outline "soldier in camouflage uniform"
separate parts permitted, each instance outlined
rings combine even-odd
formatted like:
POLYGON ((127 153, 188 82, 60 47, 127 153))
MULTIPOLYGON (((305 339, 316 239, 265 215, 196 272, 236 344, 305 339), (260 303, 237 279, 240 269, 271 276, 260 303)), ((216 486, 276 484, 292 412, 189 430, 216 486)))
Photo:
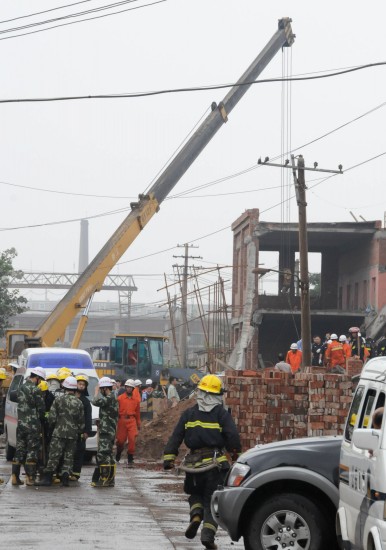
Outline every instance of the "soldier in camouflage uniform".
POLYGON ((98 430, 99 434, 97 455, 96 459, 98 465, 93 473, 91 486, 95 487, 102 486, 109 487, 114 486, 114 482, 116 465, 113 456, 113 448, 115 439, 118 416, 118 404, 117 399, 113 390, 113 382, 107 377, 102 377, 96 389, 95 397, 92 403, 99 408, 99 425, 98 430))
POLYGON ((21 464, 24 464, 26 476, 26 485, 33 485, 35 479, 41 443, 41 424, 44 419, 45 410, 45 406, 42 393, 37 386, 46 377, 45 370, 40 367, 31 368, 31 373, 29 377, 23 385, 21 385, 17 393, 18 411, 18 421, 16 435, 17 439, 15 456, 12 466, 12 485, 22 485, 23 483, 20 479, 20 472, 21 464))
MULTIPOLYGON (((5 394, 2 387, 3 383, 3 382, 6 378, 6 372, 4 368, 0 368, 0 434, 4 433, 3 432, 4 410, 4 402, 5 398, 4 396, 5 394)), ((4 479, 0 478, 0 484, 4 483, 4 479)))
POLYGON ((69 475, 72 468, 77 439, 83 433, 85 428, 83 407, 81 401, 74 395, 77 388, 77 382, 74 377, 68 376, 63 383, 64 395, 56 398, 49 412, 48 421, 50 425, 54 426, 49 452, 49 456, 43 479, 35 484, 41 486, 50 486, 52 483, 52 477, 58 466, 61 458, 63 457, 63 464, 61 470, 61 474, 62 486, 69 486, 69 475))

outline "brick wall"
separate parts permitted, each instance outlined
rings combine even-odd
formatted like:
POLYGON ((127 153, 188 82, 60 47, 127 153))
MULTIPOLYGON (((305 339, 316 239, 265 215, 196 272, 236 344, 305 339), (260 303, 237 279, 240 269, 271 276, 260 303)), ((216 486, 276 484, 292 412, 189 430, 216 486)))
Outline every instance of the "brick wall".
POLYGON ((352 400, 353 384, 351 376, 362 369, 360 362, 352 363, 350 376, 329 374, 318 368, 318 372, 304 372, 291 375, 274 370, 252 371, 227 371, 225 377, 226 396, 225 400, 239 429, 243 451, 257 444, 302 437, 324 435, 339 435, 343 433, 346 418, 352 400))

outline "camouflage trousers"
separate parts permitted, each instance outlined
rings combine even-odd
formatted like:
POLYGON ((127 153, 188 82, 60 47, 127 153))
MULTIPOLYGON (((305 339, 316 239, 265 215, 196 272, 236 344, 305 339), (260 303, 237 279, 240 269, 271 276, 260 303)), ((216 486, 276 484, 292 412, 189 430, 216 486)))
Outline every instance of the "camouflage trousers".
POLYGON ((37 462, 38 460, 41 444, 41 440, 40 427, 18 425, 16 434, 17 440, 14 461, 19 463, 32 462, 37 462))
POLYGON ((60 474, 71 472, 73 466, 74 456, 76 445, 76 440, 74 439, 61 438, 57 437, 52 437, 49 449, 49 456, 46 468, 46 472, 56 472, 62 458, 63 460, 60 474))
POLYGON ((98 447, 96 459, 98 465, 105 464, 114 464, 115 462, 113 456, 113 449, 115 438, 115 434, 103 433, 99 433, 98 447))

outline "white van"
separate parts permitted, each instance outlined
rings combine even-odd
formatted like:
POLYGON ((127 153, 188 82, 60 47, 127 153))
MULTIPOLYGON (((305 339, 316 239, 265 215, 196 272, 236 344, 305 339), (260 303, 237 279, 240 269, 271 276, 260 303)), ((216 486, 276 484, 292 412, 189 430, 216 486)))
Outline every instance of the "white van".
MULTIPOLYGON (((60 367, 66 367, 70 369, 75 376, 81 373, 87 374, 89 381, 88 391, 90 400, 94 397, 95 388, 98 383, 99 379, 89 354, 85 351, 77 349, 57 348, 32 348, 24 350, 18 359, 19 368, 17 369, 6 397, 4 427, 6 438, 6 460, 12 460, 15 452, 16 444, 17 410, 17 403, 11 400, 11 395, 14 390, 18 390, 19 386, 24 383, 30 374, 31 368, 39 366, 45 369, 47 375, 50 373, 55 373, 60 367)), ((99 415, 99 408, 92 405, 92 433, 86 442, 86 460, 90 459, 92 455, 96 453, 97 449, 97 422, 99 415)))
POLYGON ((386 357, 377 357, 369 361, 364 365, 347 420, 341 449, 340 464, 340 482, 339 486, 340 498, 339 507, 337 515, 337 532, 341 547, 345 550, 386 550, 386 423, 384 416, 380 429, 375 429, 373 423, 373 415, 375 410, 385 406, 386 394, 386 357))

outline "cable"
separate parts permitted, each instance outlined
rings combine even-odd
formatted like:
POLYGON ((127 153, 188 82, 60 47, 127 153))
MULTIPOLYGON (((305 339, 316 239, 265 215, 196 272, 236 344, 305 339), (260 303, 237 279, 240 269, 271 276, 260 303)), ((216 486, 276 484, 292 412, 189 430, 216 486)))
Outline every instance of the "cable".
POLYGON ((70 14, 47 20, 38 22, 30 23, 19 27, 9 28, 11 29, 0 30, 0 34, 4 34, 43 25, 58 21, 81 16, 96 12, 103 11, 115 7, 138 1, 139 0, 120 0, 122 1, 91 9, 76 13, 70 14))
POLYGON ((65 6, 60 6, 46 10, 29 14, 23 16, 19 16, 11 19, 0 21, 0 24, 11 22, 17 20, 35 16, 61 9, 62 9, 76 5, 86 3, 95 0, 83 0, 71 4, 63 5, 65 6))
MULTIPOLYGON (((169 196, 164 200, 169 200, 177 198, 184 198, 184 196, 199 190, 212 186, 248 173, 262 167, 258 164, 255 164, 245 169, 237 172, 217 179, 169 196)), ((97 198, 118 199, 123 199, 136 200, 138 197, 128 196, 121 196, 103 195, 79 193, 53 190, 0 181, 1 184, 18 188, 22 188, 31 190, 57 194, 97 198)), ((286 155, 294 152, 318 141, 351 124, 378 110, 386 105, 386 101, 371 109, 331 130, 312 140, 287 152, 286 155)), ((281 155, 277 155, 271 158, 272 161, 279 159, 281 155)), ((218 195, 202 195, 199 197, 214 196, 220 196, 218 195)), ((325 178, 316 178, 324 181, 325 178)), ((308 182, 314 181, 316 180, 308 180, 308 182)), ((250 191, 245 191, 246 193, 250 191)))
MULTIPOLYGON (((129 11, 135 10, 161 3, 168 1, 166 0, 157 0, 152 3, 125 9, 121 10, 111 13, 87 18, 77 21, 73 21, 68 23, 64 23, 52 26, 47 28, 29 32, 23 33, 13 36, 6 37, 0 38, 0 41, 4 40, 8 40, 28 35, 42 32, 56 28, 70 25, 85 22, 92 20, 98 19, 115 15, 129 11)), ((130 2, 139 1, 137 0, 126 0, 125 3, 130 2)), ((62 17, 58 19, 63 19, 62 17)))
MULTIPOLYGON (((248 86, 258 84, 288 81, 287 82, 314 80, 333 77, 379 66, 385 65, 386 61, 378 62, 361 65, 353 68, 321 75, 301 77, 276 78, 257 80, 248 82, 216 85, 201 86, 193 87, 169 89, 160 90, 145 92, 113 94, 100 94, 84 96, 69 96, 42 98, 29 98, 7 99, 1 99, 0 103, 44 102, 65 101, 69 101, 89 99, 110 99, 131 98, 144 97, 167 94, 214 90, 227 88, 231 88, 237 86, 248 86)), ((159 0, 151 4, 129 9, 136 9, 153 5, 167 0, 159 0)), ((0 38, 1 41, 7 38, 0 38)))

